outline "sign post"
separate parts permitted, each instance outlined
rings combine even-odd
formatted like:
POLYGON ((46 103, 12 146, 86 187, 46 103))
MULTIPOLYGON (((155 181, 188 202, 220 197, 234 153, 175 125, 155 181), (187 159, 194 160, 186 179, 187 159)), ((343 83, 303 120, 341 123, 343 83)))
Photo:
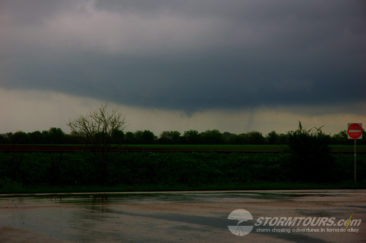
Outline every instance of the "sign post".
POLYGON ((356 151, 357 141, 358 140, 354 139, 354 183, 357 183, 357 155, 356 151))
POLYGON ((362 131, 363 131, 362 127, 362 123, 348 123, 348 130, 347 128, 348 139, 353 139, 354 141, 354 183, 357 183, 357 159, 356 150, 357 142, 355 142, 359 139, 362 139, 362 131))

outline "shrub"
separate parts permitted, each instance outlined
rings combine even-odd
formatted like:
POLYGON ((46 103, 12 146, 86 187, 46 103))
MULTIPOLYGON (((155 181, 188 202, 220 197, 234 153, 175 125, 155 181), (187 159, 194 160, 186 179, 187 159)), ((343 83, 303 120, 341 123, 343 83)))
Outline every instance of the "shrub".
POLYGON ((291 156, 293 176, 295 180, 306 181, 326 181, 332 178, 332 168, 333 160, 329 149, 330 137, 322 132, 321 128, 315 128, 308 130, 303 129, 300 121, 299 123, 299 128, 295 131, 290 132, 288 136, 289 145, 291 156))

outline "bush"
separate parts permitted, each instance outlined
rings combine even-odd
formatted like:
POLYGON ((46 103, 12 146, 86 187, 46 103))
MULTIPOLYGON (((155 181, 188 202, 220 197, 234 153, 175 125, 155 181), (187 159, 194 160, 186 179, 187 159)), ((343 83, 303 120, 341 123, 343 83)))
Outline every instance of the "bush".
POLYGON ((303 181, 327 181, 333 177, 332 174, 333 157, 331 156, 329 147, 330 141, 330 137, 322 132, 321 128, 315 128, 308 130, 303 129, 301 123, 299 123, 299 127, 296 131, 290 132, 288 136, 291 155, 293 179, 303 181))

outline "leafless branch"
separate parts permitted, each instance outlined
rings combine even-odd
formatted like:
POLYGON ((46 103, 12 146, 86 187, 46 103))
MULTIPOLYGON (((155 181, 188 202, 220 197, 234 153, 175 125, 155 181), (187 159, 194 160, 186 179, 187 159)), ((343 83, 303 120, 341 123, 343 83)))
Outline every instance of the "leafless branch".
POLYGON ((92 143, 94 144, 98 143, 103 144, 107 142, 107 138, 112 135, 113 131, 120 130, 124 130, 125 121, 121 114, 115 110, 109 111, 107 105, 102 105, 98 110, 87 115, 82 116, 75 120, 68 123, 72 133, 80 136, 85 138, 88 143, 92 143))

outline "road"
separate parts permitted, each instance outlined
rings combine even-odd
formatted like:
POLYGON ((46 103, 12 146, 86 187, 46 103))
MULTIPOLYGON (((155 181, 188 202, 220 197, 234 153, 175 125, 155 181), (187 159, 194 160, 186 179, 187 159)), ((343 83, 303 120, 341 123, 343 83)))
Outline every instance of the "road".
MULTIPOLYGON (((128 193, 38 194, 28 195, 0 195, 0 242, 136 242, 365 242, 366 236, 366 190, 272 190, 270 191, 224 191, 192 192, 150 192, 128 193), (241 209, 247 212, 253 217, 249 220, 241 222, 227 218, 236 209, 241 209), (229 229, 229 225, 240 231, 236 236, 229 229), (295 218, 299 221, 292 225, 287 223, 292 222, 295 218), (242 236, 237 235, 244 232, 248 234, 242 236), (248 228, 250 232, 241 231, 248 228)), ((240 213, 235 215, 241 217, 240 213)))

